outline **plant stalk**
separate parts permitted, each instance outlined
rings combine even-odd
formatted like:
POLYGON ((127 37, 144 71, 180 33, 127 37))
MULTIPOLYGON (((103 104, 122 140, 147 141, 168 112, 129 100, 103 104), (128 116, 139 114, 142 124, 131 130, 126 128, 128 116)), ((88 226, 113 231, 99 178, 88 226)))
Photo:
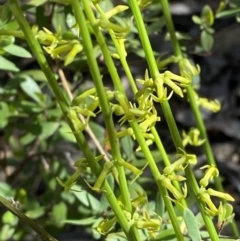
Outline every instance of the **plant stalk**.
MULTIPOLYGON (((192 86, 188 86, 187 89, 187 96, 193 113, 196 121, 197 126, 200 132, 202 137, 205 141, 203 145, 205 153, 206 153, 207 160, 209 165, 213 165, 217 167, 217 164, 215 160, 206 130, 201 114, 200 110, 195 98, 194 93, 192 86)), ((167 27, 168 31, 170 35, 171 42, 173 47, 175 56, 181 58, 183 57, 181 49, 175 33, 175 29, 173 23, 170 11, 169 6, 168 0, 160 0, 162 6, 163 12, 167 27)), ((218 191, 224 192, 224 189, 222 185, 221 181, 219 177, 215 177, 214 182, 216 187, 218 191)), ((236 225, 235 221, 233 220, 234 221, 230 224, 234 235, 239 237, 239 232, 236 225)), ((222 203, 226 203, 225 199, 222 203)), ((181 72, 181 68, 179 64, 179 66, 181 72)), ((179 140, 177 143, 180 144, 179 140)))

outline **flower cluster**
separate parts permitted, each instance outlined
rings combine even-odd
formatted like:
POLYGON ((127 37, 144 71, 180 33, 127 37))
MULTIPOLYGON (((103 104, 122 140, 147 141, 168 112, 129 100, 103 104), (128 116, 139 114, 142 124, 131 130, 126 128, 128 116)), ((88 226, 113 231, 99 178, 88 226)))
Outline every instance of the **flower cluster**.
MULTIPOLYGON (((117 200, 124 213, 130 225, 135 227, 138 229, 142 229, 146 230, 151 238, 153 239, 155 238, 155 234, 159 231, 162 225, 162 219, 160 216, 153 212, 151 214, 146 210, 148 201, 147 196, 145 192, 141 192, 137 191, 136 190, 137 196, 131 200, 133 211, 132 213, 127 212, 124 208, 124 206, 122 202, 121 197, 117 200)), ((97 229, 101 234, 105 235, 114 227, 117 222, 116 216, 115 217, 102 220, 98 225, 97 229)))
MULTIPOLYGON (((234 198, 228 194, 214 190, 211 188, 206 189, 206 188, 211 180, 219 175, 219 171, 218 170, 215 166, 211 165, 207 165, 200 168, 202 169, 206 169, 204 177, 199 181, 200 186, 199 195, 199 199, 205 203, 206 204, 205 209, 207 214, 213 217, 215 216, 219 216, 221 218, 219 219, 227 218, 226 215, 226 206, 221 204, 223 203, 221 201, 218 208, 217 208, 211 199, 211 196, 214 196, 226 201, 234 201, 234 198)), ((232 215, 232 213, 228 213, 228 217, 232 215)))
POLYGON ((54 59, 59 59, 64 60, 64 65, 66 66, 73 62, 77 54, 81 52, 83 49, 83 47, 77 38, 72 33, 70 38, 69 39, 65 39, 63 38, 61 29, 59 28, 56 34, 53 33, 46 28, 43 28, 43 30, 39 30, 39 32, 37 27, 34 27, 33 30, 35 36, 41 44, 46 45, 42 48, 54 59))
POLYGON ((183 146, 185 146, 189 144, 189 145, 196 146, 201 146, 204 142, 205 140, 200 138, 200 131, 196 128, 191 128, 189 132, 187 134, 184 130, 183 133, 183 146))
POLYGON ((143 85, 143 89, 142 89, 136 94, 136 98, 140 98, 143 94, 146 98, 147 93, 149 95, 147 96, 149 100, 153 100, 157 102, 163 102, 171 98, 172 93, 174 92, 180 96, 181 97, 183 97, 182 87, 187 87, 190 83, 191 79, 183 77, 175 74, 169 71, 165 71, 163 74, 159 74, 153 79, 149 77, 147 69, 145 73, 145 78, 144 80, 138 79, 137 81, 143 85), (168 97, 167 93, 167 88, 163 86, 165 85, 164 84, 170 87, 172 90, 169 95, 168 97))

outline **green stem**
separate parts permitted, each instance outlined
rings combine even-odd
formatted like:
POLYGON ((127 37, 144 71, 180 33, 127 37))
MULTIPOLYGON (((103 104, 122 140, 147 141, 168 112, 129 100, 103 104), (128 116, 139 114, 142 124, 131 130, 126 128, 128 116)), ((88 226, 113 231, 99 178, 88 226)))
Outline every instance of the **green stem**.
POLYGON ((19 219, 23 221, 29 226, 37 233, 39 234, 41 240, 56 241, 58 241, 57 240, 44 230, 37 225, 37 223, 29 218, 16 207, 14 207, 14 206, 11 202, 4 198, 5 197, 0 196, 0 203, 4 206, 12 213, 18 217, 19 219))
POLYGON ((169 196, 167 190, 161 184, 161 180, 160 182, 161 175, 159 171, 155 161, 151 153, 151 152, 146 144, 145 140, 142 134, 139 130, 138 125, 135 123, 131 123, 131 126, 135 134, 137 140, 139 144, 140 145, 145 157, 148 162, 150 168, 155 181, 157 184, 160 192, 163 198, 168 213, 175 231, 176 236, 179 241, 184 240, 184 238, 179 226, 177 219, 177 217, 172 204, 169 198, 168 199, 169 196))
MULTIPOLYGON (((136 1, 130 0, 129 2, 136 21, 137 26, 139 34, 144 50, 146 54, 146 57, 152 78, 155 79, 159 74, 157 64, 154 58, 152 49, 148 37, 144 23, 141 16, 141 13, 138 6, 136 1)), ((168 124, 175 145, 178 152, 179 152, 178 148, 183 146, 181 138, 174 119, 168 102, 166 100, 165 102, 161 104, 162 108, 168 124)), ((214 239, 211 240, 218 240, 218 236, 217 235, 216 230, 210 217, 206 214, 204 209, 200 208, 201 213, 204 218, 205 223, 207 227, 210 237, 214 239)), ((195 178, 192 172, 188 167, 186 174, 187 179, 191 186, 195 194, 196 199, 199 200, 197 199, 198 191, 199 189, 195 178)), ((201 207, 201 202, 197 201, 200 205, 201 207)))
MULTIPOLYGON (((126 75, 131 87, 134 94, 136 94, 138 90, 134 79, 129 66, 127 62, 126 56, 125 55, 122 50, 116 37, 113 30, 111 29, 108 30, 112 40, 116 48, 117 52, 119 56, 120 61, 122 65, 126 75)), ((104 13, 98 4, 96 4, 96 8, 101 15, 102 18, 104 18, 104 13)), ((115 85, 116 89, 124 94, 124 91, 120 91, 123 89, 117 88, 120 84, 121 85, 120 79, 119 78, 115 80, 117 82, 118 80, 119 84, 115 83, 115 85)), ((107 19, 105 20, 109 22, 107 19)))
POLYGON ((109 72, 113 81, 115 88, 121 92, 124 92, 124 89, 119 76, 115 65, 113 61, 107 46, 105 39, 100 30, 98 25, 96 25, 96 21, 97 22, 90 5, 88 0, 82 0, 82 1, 84 5, 84 10, 86 14, 87 18, 90 23, 92 28, 93 28, 94 34, 101 49, 104 56, 104 60, 107 66, 109 72))
MULTIPOLYGON (((138 91, 136 84, 130 69, 126 59, 126 57, 122 51, 116 38, 114 34, 113 30, 109 29, 109 33, 113 42, 115 46, 126 75, 131 87, 134 94, 136 94, 138 91)), ((171 164, 169 160, 168 156, 162 143, 160 136, 157 132, 155 127, 151 127, 151 131, 154 137, 154 140, 160 152, 164 162, 165 166, 167 166, 171 164)), ((118 89, 118 85, 119 86, 117 82, 121 85, 120 80, 119 78, 114 78, 113 81, 116 89, 121 92, 121 90, 123 89, 118 89)), ((102 18, 104 18, 104 12, 103 12, 98 4, 96 4, 96 7, 102 18)), ((175 187, 180 191, 182 191, 178 182, 173 182, 175 187)), ((181 202, 183 206, 187 206, 186 205, 185 199, 181 201, 181 202)), ((125 96, 125 92, 122 92, 124 94, 125 96)))
MULTIPOLYGON (((103 185, 103 189, 109 203, 119 223, 128 240, 133 241, 138 241, 140 240, 136 238, 138 234, 136 234, 136 230, 132 227, 130 225, 118 203, 118 201, 115 196, 106 179, 103 185)), ((91 150, 88 145, 86 140, 83 134, 81 133, 76 133, 75 136, 77 141, 80 146, 82 151, 83 151, 84 155, 88 161, 91 169, 97 177, 100 175, 101 169, 98 163, 95 162, 95 158, 91 150)))
MULTIPOLYGON (((142 135, 139 132, 138 126, 133 123, 131 123, 131 127, 132 127, 136 136, 137 140, 141 146, 145 151, 146 156, 153 174, 155 180, 159 187, 159 189, 161 193, 164 197, 164 199, 166 203, 166 207, 169 213, 171 219, 174 224, 173 225, 177 234, 178 234, 180 239, 178 240, 183 240, 183 237, 177 221, 177 219, 172 205, 170 200, 167 197, 167 193, 166 189, 162 187, 159 183, 160 174, 151 153, 146 145, 145 140, 142 135)), ((106 45, 104 38, 101 33, 98 27, 94 26, 94 24, 96 21, 94 17, 87 1, 83 0, 84 8, 85 11, 89 21, 92 25, 95 35, 99 45, 100 46, 104 56, 106 65, 108 66, 108 69, 114 83, 116 89, 120 91, 122 93, 124 93, 121 83, 120 78, 115 76, 115 69, 114 64, 111 57, 106 45)), ((82 31, 84 36, 85 36, 82 27, 81 30, 82 31)), ((89 43, 90 39, 89 38, 87 43, 89 43)), ((83 19, 78 19, 81 20, 83 19)))
MULTIPOLYGON (((189 100, 191 108, 195 118, 197 125, 202 137, 205 141, 203 145, 205 153, 206 153, 208 164, 213 165, 217 166, 216 162, 214 158, 212 150, 206 130, 199 108, 194 95, 194 91, 191 85, 190 87, 187 87, 187 96, 189 100)), ((171 41, 174 51, 175 56, 178 57, 182 58, 182 52, 178 41, 175 33, 175 29, 173 23, 171 15, 169 8, 169 5, 167 0, 160 0, 162 6, 165 19, 168 31, 170 35, 171 41)), ((224 189, 221 182, 221 181, 219 177, 215 177, 214 180, 217 190, 222 191, 223 193, 224 189)), ((231 224, 230 223, 234 235, 239 236, 239 232, 237 228, 236 229, 236 224, 234 220, 231 224)), ((227 202, 224 199, 223 202, 227 202)))
POLYGON ((23 33, 22 31, 14 30, 4 29, 0 29, 0 35, 11 36, 17 37, 23 39, 25 38, 23 33))
MULTIPOLYGON (((114 160, 121 159, 121 155, 117 140, 115 131, 115 127, 112 118, 112 114, 102 81, 101 76, 96 59, 94 55, 93 47, 90 35, 87 26, 86 20, 83 13, 78 0, 72 0, 71 4, 74 11, 75 16, 76 20, 79 25, 81 32, 83 43, 84 50, 87 57, 91 74, 93 78, 98 95, 107 130, 108 130, 109 140, 111 147, 112 152, 114 160)), ((128 212, 132 213, 132 206, 124 169, 122 166, 117 165, 117 169, 119 174, 119 184, 123 201, 124 207, 128 212)), ((102 43, 98 44, 101 46, 104 56, 108 53, 108 50, 104 39, 101 39, 101 35, 98 29, 93 26, 95 33, 96 38, 102 43)), ((90 23, 95 20, 92 17, 92 11, 90 7, 89 2, 83 0, 84 8, 87 13, 90 23)), ((129 233, 126 233, 126 230, 123 229, 127 235, 131 236, 131 240, 140 240, 138 232, 136 228, 132 227, 129 233)), ((111 63, 112 59, 110 58, 105 59, 106 63, 111 63)), ((117 73, 114 65, 113 72, 117 73)), ((115 75, 116 79, 119 75, 115 75)))
MULTIPOLYGON (((63 113, 67 113, 69 107, 58 85, 53 73, 48 64, 45 57, 43 52, 37 40, 35 39, 27 22, 23 15, 22 11, 20 8, 17 0, 9 0, 9 6, 20 26, 30 47, 47 79, 54 93, 59 104, 62 109, 63 113)), ((103 187, 106 192, 105 194, 115 214, 118 221, 126 235, 128 240, 135 241, 140 240, 136 238, 135 230, 131 227, 122 210, 120 207, 116 198, 107 181, 106 180, 103 187)), ((70 119, 69 124, 72 130, 75 135, 76 139, 88 162, 91 169, 97 177, 101 171, 99 164, 95 160, 95 158, 91 150, 88 145, 86 140, 83 134, 77 130, 76 130, 70 119)), ((77 3, 77 9, 79 6, 77 1, 77 3)))
MULTIPOLYGON (((84 51, 87 57, 90 70, 98 95, 100 104, 104 118, 105 123, 108 131, 109 139, 114 160, 115 159, 121 159, 121 155, 115 131, 115 127, 112 118, 112 111, 111 113, 109 102, 106 95, 104 86, 102 82, 102 79, 94 53, 93 47, 90 35, 87 27, 87 23, 82 10, 79 4, 79 0, 73 0, 71 3, 72 9, 74 9, 74 13, 82 35, 84 51)), ((117 166, 119 174, 119 181, 121 192, 123 199, 124 206, 131 214, 132 208, 129 192, 123 167, 117 166)), ((89 18, 92 12, 88 1, 83 1, 85 11, 88 10, 88 19, 90 22, 93 21, 92 18, 89 18)), ((99 38, 99 34, 95 33, 96 38, 99 38)), ((102 44, 106 43, 104 41, 102 44)), ((104 60, 107 62, 108 60, 104 60)))

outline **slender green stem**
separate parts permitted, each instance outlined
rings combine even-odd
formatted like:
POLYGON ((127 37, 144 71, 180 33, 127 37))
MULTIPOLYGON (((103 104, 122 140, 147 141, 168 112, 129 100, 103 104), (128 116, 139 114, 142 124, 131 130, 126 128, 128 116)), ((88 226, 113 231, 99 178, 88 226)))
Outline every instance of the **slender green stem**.
POLYGON ((23 39, 25 38, 23 32, 21 31, 16 30, 4 29, 0 29, 0 35, 11 36, 17 37, 23 39))
MULTIPOLYGON (((124 70, 129 82, 133 92, 135 95, 138 90, 136 85, 128 63, 127 64, 127 60, 125 54, 121 48, 117 39, 115 35, 113 30, 111 29, 108 30, 112 40, 116 48, 117 52, 119 56, 119 58, 124 70)), ((104 18, 104 13, 100 7, 99 4, 96 4, 96 8, 101 15, 102 18, 104 18)), ((116 89, 119 91, 121 91, 121 89, 117 88, 118 86, 118 84, 115 84, 116 89)), ((118 79, 114 80, 116 81, 116 82, 120 80, 118 79)), ((105 20, 109 22, 107 19, 105 20)), ((124 94, 124 90, 122 93, 124 94)))
POLYGON ((29 218, 16 207, 8 200, 1 196, 0 197, 0 203, 4 206, 12 213, 18 217, 19 219, 23 221, 29 226, 37 233, 38 233, 41 240, 56 241, 58 240, 53 237, 43 229, 38 226, 37 223, 29 218))
POLYGON ((161 105, 165 118, 166 118, 168 127, 177 152, 181 151, 180 150, 179 148, 184 149, 181 137, 178 130, 176 123, 174 118, 169 104, 168 101, 164 101, 166 102, 161 103, 161 105))
POLYGON ((145 140, 141 132, 137 131, 139 130, 137 123, 131 123, 131 127, 132 127, 135 134, 137 140, 142 149, 143 152, 147 160, 153 176, 155 181, 157 184, 160 192, 164 200, 164 202, 170 218, 177 237, 179 241, 184 240, 184 238, 179 226, 175 212, 171 202, 169 198, 167 197, 169 196, 167 190, 161 184, 161 180, 160 182, 161 175, 159 171, 155 161, 151 153, 151 152, 146 144, 145 140))
MULTIPOLYGON (((136 230, 132 227, 130 225, 118 203, 118 202, 114 194, 107 181, 105 180, 104 184, 103 185, 104 192, 111 207, 118 221, 121 226, 122 229, 126 235, 129 241, 139 241, 137 237, 136 230)), ((84 155, 88 161, 91 169, 97 177, 100 173, 100 168, 99 164, 95 162, 95 158, 83 134, 81 133, 76 133, 75 136, 77 141, 80 146, 82 151, 83 151, 84 155)), ((74 127, 73 125, 72 127, 70 122, 70 127, 74 128, 74 127)))
MULTIPOLYGON (((113 30, 109 29, 109 33, 113 42, 115 46, 126 75, 127 77, 133 92, 135 94, 137 93, 138 89, 135 82, 129 66, 127 62, 126 57, 123 52, 114 34, 113 30)), ((151 131, 154 137, 154 140, 162 156, 165 166, 167 166, 171 164, 170 162, 167 154, 164 147, 163 146, 160 136, 157 132, 155 127, 153 127, 152 126, 151 131)), ((96 7, 102 18, 104 18, 104 12, 103 12, 98 4, 96 4, 96 7)), ((115 83, 121 80, 116 78, 113 81, 115 84, 116 89, 121 92, 121 91, 122 90, 117 88, 119 84, 115 83)), ((173 182, 175 187, 180 191, 182 191, 178 182, 173 182)), ((185 199, 181 201, 181 202, 183 206, 186 206, 186 203, 185 199)), ((125 92, 122 92, 124 94, 125 96, 125 92)))
POLYGON ((120 91, 120 92, 124 92, 123 86, 121 83, 121 81, 117 71, 116 66, 115 66, 109 51, 104 37, 103 36, 100 30, 98 25, 96 24, 97 22, 94 15, 88 0, 82 0, 82 1, 84 5, 84 10, 86 14, 87 18, 91 25, 94 31, 94 34, 101 49, 104 56, 104 60, 107 66, 108 70, 110 74, 116 89, 120 91))
MULTIPOLYGON (((41 48, 37 40, 35 39, 27 22, 23 15, 22 11, 19 6, 17 0, 9 0, 9 6, 20 26, 31 49, 44 73, 45 74, 52 89, 60 106, 65 114, 69 108, 67 102, 64 98, 55 78, 53 73, 48 64, 45 58, 41 48)), ((131 227, 122 210, 119 205, 117 199, 106 180, 103 187, 106 192, 105 194, 115 214, 117 219, 126 235, 128 240, 135 241, 140 240, 136 238, 135 230, 131 227)), ((71 120, 69 120, 69 124, 75 136, 77 141, 87 160, 91 169, 97 177, 101 171, 100 165, 95 161, 95 158, 83 134, 76 129, 71 120)), ((79 7, 78 3, 76 7, 79 7)))
MULTIPOLYGON (((138 6, 136 1, 130 0, 129 2, 136 21, 137 26, 139 34, 144 50, 146 54, 146 59, 148 63, 150 70, 151 75, 154 80, 159 74, 157 64, 154 58, 153 53, 144 24, 143 19, 142 21, 141 13, 138 6)), ((167 101, 161 104, 161 105, 168 124, 172 137, 173 140, 177 150, 179 152, 178 148, 183 146, 181 138, 174 119, 172 114, 171 109, 167 101)), ((200 210, 203 217, 208 230, 209 234, 213 239, 211 240, 218 240, 218 236, 217 235, 216 230, 211 219, 210 218, 205 212, 205 210, 200 207, 200 210)), ((194 176, 192 172, 189 168, 186 171, 186 176, 189 183, 190 183, 193 190, 198 203, 202 206, 197 198, 198 191, 199 189, 194 176)))
MULTIPOLYGON (((111 148, 114 159, 121 159, 121 155, 116 136, 114 124, 112 118, 112 114, 109 103, 106 96, 104 87, 102 81, 101 76, 96 59, 95 58, 91 38, 89 33, 84 15, 82 10, 79 6, 79 0, 73 0, 71 3, 77 21, 81 30, 82 37, 84 50, 88 60, 90 71, 92 75, 98 95, 104 118, 105 123, 107 128, 109 137, 109 141, 111 145, 111 148)), ((130 199, 130 196, 125 175, 124 168, 117 165, 117 169, 119 174, 119 184, 123 201, 124 207, 128 212, 132 213, 132 207, 130 199)), ((125 234, 132 238, 129 240, 140 240, 140 238, 137 230, 133 225, 127 233, 125 228, 125 234)), ((89 8, 89 2, 83 1, 85 11, 86 8, 90 18, 89 20, 91 24, 91 11, 89 8)), ((103 54, 109 51, 103 47, 106 45, 104 38, 100 45, 103 49, 103 54)), ((100 36, 99 33, 95 33, 96 39, 101 38, 101 34, 100 36)), ((109 59, 105 61, 109 62, 113 59, 109 59)), ((94 27, 92 28, 96 31, 94 27)))
POLYGON ((158 76, 159 73, 155 58, 153 54, 153 52, 146 28, 143 21, 141 12, 138 6, 138 2, 133 0, 130 0, 128 1, 135 19, 136 21, 137 26, 140 40, 141 40, 142 46, 144 50, 145 55, 152 78, 158 76))
MULTIPOLYGON (((177 221, 177 219, 172 205, 170 200, 168 199, 166 195, 167 193, 166 189, 162 187, 159 183, 160 174, 153 158, 150 151, 146 145, 145 140, 142 135, 139 131, 137 124, 131 123, 130 124, 133 129, 136 136, 137 140, 141 146, 145 151, 146 156, 149 163, 149 165, 153 173, 156 183, 158 183, 159 189, 163 196, 164 196, 164 200, 166 201, 166 206, 169 213, 171 219, 174 224, 173 225, 176 230, 175 230, 178 235, 180 239, 178 240, 183 240, 183 237, 177 221), (150 159, 147 158, 149 157, 150 159)), ((114 70, 116 69, 111 67, 115 65, 114 64, 107 48, 105 49, 106 45, 105 41, 101 33, 98 28, 93 25, 96 21, 93 15, 91 10, 89 8, 88 2, 85 1, 87 0, 83 0, 84 5, 84 9, 92 26, 99 45, 100 45, 102 51, 111 76, 115 86, 121 93, 124 93, 123 89, 118 87, 121 83, 120 78, 116 78, 115 73, 112 73, 112 71, 116 71, 114 70)), ((82 31, 84 36, 85 36, 82 27, 81 30, 82 31)), ((89 38, 87 43, 89 43, 90 39, 89 38)))
MULTIPOLYGON (((208 137, 204 123, 197 103, 196 100, 192 86, 188 86, 190 87, 187 87, 187 94, 190 104, 193 113, 197 124, 197 126, 200 132, 202 137, 205 141, 203 145, 207 158, 209 164, 217 166, 216 162, 214 158, 211 146, 208 137)), ((173 23, 171 15, 169 8, 169 5, 167 0, 160 0, 162 6, 165 19, 168 31, 170 35, 172 45, 174 50, 174 54, 178 57, 182 58, 182 52, 178 41, 175 33, 175 29, 173 23)), ((219 191, 224 191, 221 181, 219 177, 215 177, 214 180, 216 187, 219 191)), ((234 220, 231 224, 230 223, 234 235, 239 236, 239 232, 237 228, 236 229, 236 224, 234 220)), ((223 202, 227 202, 224 199, 223 202)), ((180 71, 181 69, 179 65, 180 71)), ((179 140, 178 143, 180 143, 179 140)))

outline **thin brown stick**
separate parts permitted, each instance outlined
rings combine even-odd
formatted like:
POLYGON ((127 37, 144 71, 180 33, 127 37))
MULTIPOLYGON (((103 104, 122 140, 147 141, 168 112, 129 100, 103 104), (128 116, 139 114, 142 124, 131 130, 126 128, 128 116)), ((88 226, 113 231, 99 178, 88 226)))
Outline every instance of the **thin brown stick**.
MULTIPOLYGON (((88 134, 91 139, 100 153, 101 154, 104 156, 104 160, 108 162, 110 162, 109 158, 108 158, 107 154, 103 148, 102 147, 95 135, 89 126, 86 122, 85 118, 81 115, 79 113, 79 119, 83 122, 81 123, 86 124, 86 126, 85 130, 88 134)), ((62 84, 68 95, 71 101, 73 98, 73 96, 68 84, 67 80, 63 71, 60 67, 58 70, 58 73, 61 80, 62 84)))

